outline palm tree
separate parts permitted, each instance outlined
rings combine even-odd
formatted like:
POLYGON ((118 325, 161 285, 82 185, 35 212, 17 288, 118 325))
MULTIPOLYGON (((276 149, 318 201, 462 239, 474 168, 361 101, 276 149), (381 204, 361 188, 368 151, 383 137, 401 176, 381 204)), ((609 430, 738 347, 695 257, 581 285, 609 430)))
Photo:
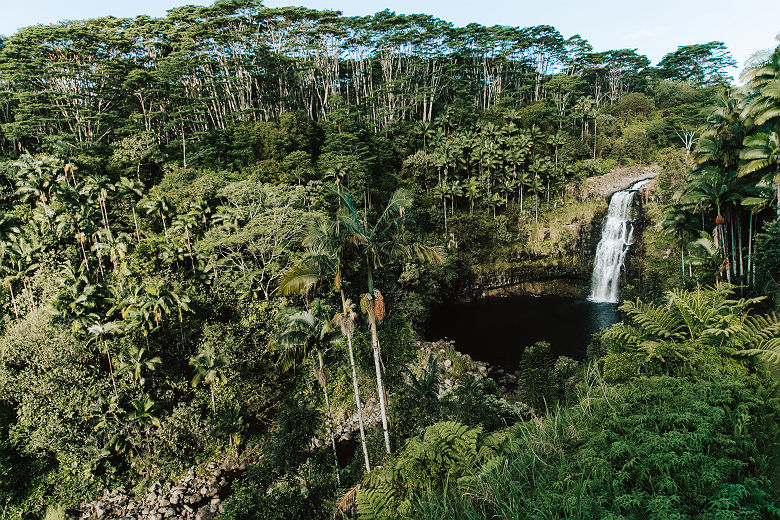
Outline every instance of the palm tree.
POLYGON ((111 321, 101 323, 95 323, 88 327, 88 331, 92 341, 103 347, 107 360, 115 396, 118 396, 118 394, 112 361, 108 344, 108 338, 121 333, 122 329, 121 324, 111 321))
POLYGON ((763 173, 763 180, 770 182, 775 186, 777 201, 777 218, 780 219, 780 131, 760 132, 756 134, 747 136, 744 140, 744 147, 740 155, 742 162, 739 168, 739 175, 744 176, 755 173, 763 173))
POLYGON ((3 276, 2 280, 8 287, 12 302, 16 319, 19 318, 16 296, 13 289, 14 284, 21 280, 23 287, 23 293, 29 293, 30 301, 34 302, 32 293, 28 289, 26 283, 26 277, 32 273, 38 266, 37 258, 42 249, 35 233, 27 227, 24 233, 14 236, 12 241, 0 243, 0 266, 3 276))
POLYGON ((127 415, 128 419, 143 429, 146 440, 146 444, 147 452, 151 450, 151 445, 149 442, 149 437, 152 425, 157 428, 161 427, 161 422, 158 417, 153 414, 158 409, 155 403, 149 396, 143 396, 143 398, 132 399, 129 404, 133 408, 127 415))
POLYGON ((348 194, 344 193, 339 195, 342 201, 338 216, 340 223, 345 227, 346 235, 356 254, 366 266, 368 292, 361 298, 361 307, 365 306, 371 332, 373 353, 386 450, 391 453, 384 391, 382 377, 380 345, 375 321, 384 317, 384 298, 374 287, 374 270, 381 267, 384 263, 415 257, 422 261, 441 263, 443 259, 441 253, 436 249, 418 243, 404 244, 398 235, 407 210, 412 205, 412 194, 406 190, 400 188, 394 192, 385 208, 374 223, 370 223, 367 218, 356 211, 348 194))
MULTIPOLYGON (((747 91, 743 105, 743 115, 751 119, 754 125, 760 127, 768 123, 776 127, 780 122, 780 61, 780 44, 774 50, 759 51, 750 58, 741 78, 746 84, 747 91)), ((780 42, 780 34, 775 38, 780 42)))
POLYGON ((141 207, 147 216, 154 214, 157 214, 161 220, 165 236, 167 236, 167 226, 166 222, 173 210, 170 203, 165 195, 161 194, 155 190, 150 197, 145 200, 141 201, 141 207))
POLYGON ((682 204, 670 204, 664 211, 664 219, 660 224, 661 229, 677 238, 679 246, 681 250, 681 263, 682 275, 685 276, 685 248, 691 234, 695 228, 695 224, 692 220, 694 214, 688 211, 682 204))
POLYGON ((324 365, 324 353, 327 346, 334 339, 334 330, 318 301, 314 306, 314 310, 309 310, 289 312, 284 315, 282 330, 273 338, 271 346, 281 350, 281 360, 283 369, 287 369, 299 360, 305 360, 314 353, 317 357, 318 367, 314 372, 315 377, 323 391, 329 428, 331 432, 331 441, 338 485, 341 485, 335 435, 335 428, 327 388, 328 373, 324 365))
POLYGON ((348 353, 351 367, 354 397, 357 410, 359 429, 365 466, 367 473, 371 469, 365 437, 365 431, 363 417, 363 406, 360 395, 352 343, 355 314, 351 300, 346 298, 342 284, 342 275, 345 259, 344 254, 347 243, 343 228, 338 221, 330 222, 318 220, 307 232, 303 240, 306 251, 304 258, 296 265, 284 273, 280 280, 280 291, 284 294, 307 292, 321 281, 330 280, 340 293, 342 304, 342 312, 334 316, 333 321, 340 327, 342 334, 347 340, 348 353))
POLYGON ((139 181, 134 181, 125 177, 120 177, 119 181, 115 186, 117 192, 120 195, 131 198, 130 205, 132 212, 137 243, 140 243, 140 235, 136 212, 136 199, 143 197, 143 184, 139 181))
POLYGON ((475 200, 479 196, 480 192, 480 185, 476 178, 472 176, 468 178, 464 185, 464 192, 466 197, 470 199, 470 213, 473 213, 475 200))
POLYGON ((140 348, 134 344, 120 354, 120 369, 116 372, 119 373, 129 372, 131 376, 141 387, 146 380, 142 377, 142 372, 146 370, 152 372, 163 362, 159 356, 151 357, 151 353, 148 352, 146 348, 140 348))
POLYGON ((191 382, 192 386, 195 387, 204 384, 209 387, 211 396, 212 412, 216 414, 214 386, 219 383, 224 383, 228 380, 224 370, 227 365, 226 357, 216 354, 212 348, 206 348, 197 355, 190 358, 190 364, 194 367, 196 372, 191 382))

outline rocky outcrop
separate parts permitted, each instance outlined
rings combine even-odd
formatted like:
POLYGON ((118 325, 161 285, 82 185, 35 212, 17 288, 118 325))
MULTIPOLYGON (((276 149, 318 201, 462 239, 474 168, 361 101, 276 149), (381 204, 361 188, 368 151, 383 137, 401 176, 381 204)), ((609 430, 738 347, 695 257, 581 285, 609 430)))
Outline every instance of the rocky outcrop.
POLYGON ((205 466, 205 473, 198 474, 197 468, 190 468, 187 475, 175 483, 164 484, 157 482, 150 487, 147 494, 139 499, 134 500, 121 489, 107 490, 101 498, 81 506, 79 518, 83 520, 210 520, 222 511, 222 501, 229 495, 231 482, 246 469, 247 462, 233 462, 227 461, 220 464, 212 462, 205 466))
POLYGON ((606 198, 618 191, 624 190, 628 188, 639 181, 656 177, 660 170, 658 166, 654 165, 648 166, 634 166, 621 168, 617 168, 604 175, 596 176, 585 179, 579 189, 579 194, 581 198, 595 197, 606 198))

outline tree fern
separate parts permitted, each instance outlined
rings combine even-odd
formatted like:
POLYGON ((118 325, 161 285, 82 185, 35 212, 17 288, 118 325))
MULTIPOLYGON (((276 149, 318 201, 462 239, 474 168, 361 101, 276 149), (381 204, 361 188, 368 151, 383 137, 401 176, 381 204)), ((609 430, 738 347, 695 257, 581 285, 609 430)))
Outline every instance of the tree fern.
POLYGON ((457 422, 448 421, 437 423, 427 428, 423 437, 413 439, 382 468, 373 472, 366 478, 357 494, 358 511, 361 519, 373 520, 388 519, 411 514, 411 497, 423 492, 436 496, 442 496, 463 477, 472 473, 479 463, 493 457, 509 444, 509 438, 493 435, 485 436, 481 427, 472 428, 457 422))
POLYGON ((780 366, 780 321, 775 313, 769 315, 749 316, 744 320, 742 328, 736 333, 736 338, 744 348, 736 353, 739 354, 755 356, 759 356, 767 362, 776 366, 780 366))

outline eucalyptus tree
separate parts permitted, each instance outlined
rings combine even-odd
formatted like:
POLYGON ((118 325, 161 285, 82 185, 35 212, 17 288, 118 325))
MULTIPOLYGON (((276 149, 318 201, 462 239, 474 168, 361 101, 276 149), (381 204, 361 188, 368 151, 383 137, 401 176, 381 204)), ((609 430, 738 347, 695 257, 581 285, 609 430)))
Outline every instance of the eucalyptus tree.
POLYGON ((659 63, 658 67, 661 77, 674 80, 685 81, 697 86, 728 84, 730 79, 726 71, 730 68, 736 66, 736 62, 732 57, 723 42, 713 41, 708 43, 680 46, 677 50, 665 55, 659 63))

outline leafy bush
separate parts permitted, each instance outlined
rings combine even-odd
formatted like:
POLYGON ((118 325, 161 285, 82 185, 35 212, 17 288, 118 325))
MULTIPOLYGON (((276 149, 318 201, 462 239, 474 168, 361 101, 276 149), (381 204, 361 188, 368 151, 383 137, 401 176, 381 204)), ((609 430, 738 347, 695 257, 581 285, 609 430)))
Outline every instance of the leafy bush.
POLYGON ((557 386, 553 369, 554 358, 549 343, 545 342, 538 342, 523 351, 518 372, 520 378, 519 387, 523 400, 538 411, 542 411, 546 408, 553 405, 557 396, 557 386))
POLYGON ((501 455, 475 469, 472 479, 462 478, 445 499, 428 494, 423 484, 409 501, 415 518, 526 518, 533 519, 564 518, 598 519, 604 518, 693 519, 717 518, 746 519, 773 518, 780 514, 780 502, 768 479, 780 415, 777 404, 767 405, 768 390, 751 380, 694 381, 663 376, 633 380, 631 384, 615 389, 596 385, 583 397, 579 405, 518 426, 513 430, 518 440, 501 455))
POLYGON ((413 496, 417 493, 425 492, 432 496, 440 496, 447 493, 448 486, 453 485, 461 478, 469 475, 474 466, 495 456, 506 440, 503 434, 485 435, 481 427, 472 428, 456 422, 439 422, 427 428, 423 437, 413 439, 393 458, 383 468, 374 471, 367 476, 357 496, 358 509, 361 519, 369 520, 398 517, 412 513, 413 496))
POLYGON ((335 477, 333 472, 332 457, 327 446, 313 450, 309 448, 320 419, 317 411, 309 407, 287 408, 280 414, 262 449, 261 462, 250 468, 244 476, 233 484, 235 491, 224 503, 224 513, 221 517, 227 520, 308 520, 314 518, 324 518, 330 510, 335 477))

